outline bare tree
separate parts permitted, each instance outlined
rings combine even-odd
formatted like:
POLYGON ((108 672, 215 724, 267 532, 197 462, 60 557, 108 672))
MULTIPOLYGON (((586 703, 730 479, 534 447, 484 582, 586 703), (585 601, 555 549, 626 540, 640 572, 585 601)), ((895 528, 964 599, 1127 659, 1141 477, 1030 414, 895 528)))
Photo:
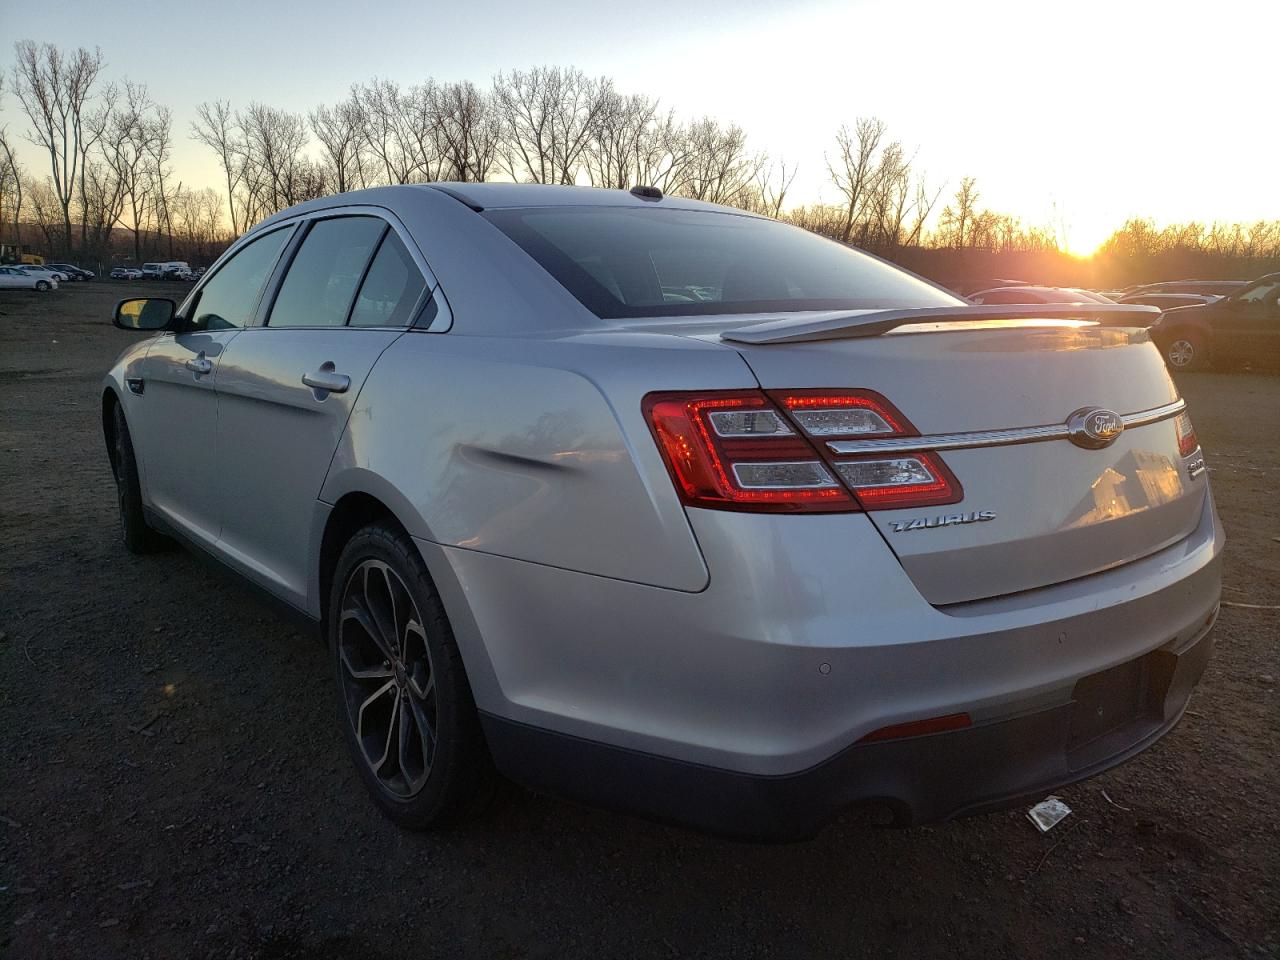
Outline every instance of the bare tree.
POLYGON ((30 178, 25 185, 24 190, 34 221, 44 238, 44 245, 50 249, 56 249, 58 243, 65 238, 62 216, 61 199, 55 190, 50 177, 46 176, 42 179, 30 178))
POLYGON ((227 203, 233 233, 242 233, 250 224, 249 211, 245 211, 243 217, 237 214, 236 196, 245 179, 246 147, 234 113, 229 102, 217 101, 211 103, 201 103, 197 108, 197 119, 192 125, 192 138, 212 149, 217 154, 224 173, 227 203))
POLYGON ((915 198, 913 202, 911 211, 912 215, 911 228, 907 230, 904 242, 906 246, 919 246, 923 244, 925 226, 935 205, 941 194, 942 186, 930 193, 925 177, 922 173, 915 179, 914 186, 915 198))
POLYGON ((765 156, 749 152, 745 131, 735 125, 723 126, 710 118, 704 118, 688 126, 685 132, 688 156, 683 178, 676 192, 683 196, 715 203, 736 205, 750 189, 766 160, 765 156))
POLYGON ((789 169, 785 159, 780 159, 776 178, 774 165, 770 164, 766 172, 762 167, 756 178, 761 207, 760 212, 776 219, 782 216, 786 196, 798 171, 798 166, 789 169))
POLYGON ((211 260, 217 247, 223 246, 227 239, 221 235, 221 201, 216 192, 208 187, 200 191, 182 190, 176 192, 172 203, 175 234, 188 259, 193 262, 211 260))
POLYGON ((658 110, 658 102, 642 95, 623 95, 611 89, 603 95, 591 125, 588 143, 583 152, 583 165, 592 186, 620 189, 626 189, 638 183, 640 160, 646 149, 658 110))
POLYGON ((544 67, 498 74, 494 81, 493 101, 501 127, 502 143, 499 161, 503 169, 516 181, 568 184, 575 183, 598 115, 612 90, 612 82, 606 78, 590 79, 578 68, 544 67))
POLYGON ((972 229, 977 212, 977 203, 980 195, 976 187, 976 178, 964 176, 952 202, 942 212, 940 226, 945 244, 957 248, 961 248, 972 244, 972 229))
MULTIPOLYGON (((8 136, 7 126, 0 126, 0 241, 5 235, 4 227, 5 219, 4 212, 6 205, 12 210, 14 228, 13 235, 15 244, 21 249, 21 218, 23 199, 23 180, 24 174, 14 155, 13 146, 8 136)), ((4 75, 0 73, 0 105, 2 103, 4 75)))
POLYGON ((352 86, 352 100, 357 104, 362 120, 361 135, 364 145, 380 169, 382 182, 392 184, 408 183, 421 178, 420 139, 413 122, 414 107, 411 91, 402 91, 399 85, 391 81, 375 80, 367 85, 352 86))
POLYGON ((95 170, 90 178, 90 162, 86 159, 84 167, 85 197, 82 212, 82 226, 87 228, 90 221, 105 222, 108 229, 120 220, 126 202, 131 216, 129 225, 133 233, 135 260, 142 260, 142 235, 153 199, 153 181, 148 166, 156 131, 150 113, 153 107, 145 86, 125 81, 122 86, 123 94, 119 101, 101 110, 90 121, 92 137, 102 156, 106 168, 95 170), (91 179, 98 214, 95 218, 90 209, 88 185, 91 179))
POLYGON ((68 252, 72 249, 71 204, 75 194, 80 164, 83 158, 82 147, 86 109, 95 82, 104 64, 101 51, 79 48, 68 56, 51 44, 36 44, 33 40, 15 42, 15 93, 32 125, 27 139, 48 152, 51 189, 61 212, 62 234, 60 246, 68 252))
POLYGON ((434 88, 432 119, 437 135, 442 164, 441 177, 466 182, 483 182, 490 176, 496 162, 500 136, 500 124, 490 99, 469 81, 447 83, 434 88))
POLYGON ((247 175, 256 188, 255 193, 261 200, 263 212, 271 214, 317 194, 316 176, 304 153, 309 138, 305 120, 297 114, 253 101, 243 115, 236 115, 242 131, 248 160, 247 175))
POLYGON ((156 106, 150 119, 152 134, 148 151, 149 173, 154 187, 155 199, 154 208, 157 220, 157 228, 166 236, 168 253, 171 259, 174 255, 174 241, 171 203, 182 185, 171 186, 172 170, 170 163, 172 144, 172 115, 169 108, 156 106))
POLYGON ((358 101, 353 96, 331 107, 321 105, 309 115, 311 130, 320 146, 323 160, 335 191, 341 193, 367 185, 361 113, 358 101))
POLYGON ((884 122, 875 118, 858 118, 852 133, 847 126, 841 128, 837 134, 838 157, 834 162, 829 157, 827 163, 832 180, 844 198, 844 219, 839 239, 848 243, 852 236, 855 223, 863 218, 877 171, 876 155, 886 131, 884 122))

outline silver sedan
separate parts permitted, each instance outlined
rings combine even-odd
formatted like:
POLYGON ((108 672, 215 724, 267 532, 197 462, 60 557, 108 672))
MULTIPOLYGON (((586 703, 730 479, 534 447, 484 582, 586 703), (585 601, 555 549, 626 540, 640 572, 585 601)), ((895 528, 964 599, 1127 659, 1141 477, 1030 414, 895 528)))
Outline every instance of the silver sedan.
POLYGON ((116 325, 153 334, 125 350, 102 384, 102 416, 127 548, 146 552, 172 537, 209 554, 316 627, 330 648, 340 714, 353 759, 375 802, 398 823, 420 829, 462 816, 496 775, 589 802, 743 836, 806 837, 844 807, 868 804, 896 823, 932 821, 1009 804, 1109 768, 1153 743, 1179 720, 1211 650, 1223 538, 1190 416, 1147 333, 1155 308, 1111 304, 973 305, 882 261, 776 221, 636 187, 631 192, 503 184, 437 184, 380 188, 308 202, 266 219, 233 245, 180 303, 154 298, 120 303, 116 325))

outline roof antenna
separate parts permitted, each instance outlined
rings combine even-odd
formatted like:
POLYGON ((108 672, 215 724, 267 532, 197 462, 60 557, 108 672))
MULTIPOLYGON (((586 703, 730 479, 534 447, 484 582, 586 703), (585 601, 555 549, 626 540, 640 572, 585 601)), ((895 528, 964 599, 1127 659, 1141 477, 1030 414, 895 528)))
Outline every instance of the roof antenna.
POLYGON ((652 201, 658 201, 662 199, 664 195, 660 189, 652 186, 638 185, 632 187, 629 192, 633 195, 643 200, 652 201))

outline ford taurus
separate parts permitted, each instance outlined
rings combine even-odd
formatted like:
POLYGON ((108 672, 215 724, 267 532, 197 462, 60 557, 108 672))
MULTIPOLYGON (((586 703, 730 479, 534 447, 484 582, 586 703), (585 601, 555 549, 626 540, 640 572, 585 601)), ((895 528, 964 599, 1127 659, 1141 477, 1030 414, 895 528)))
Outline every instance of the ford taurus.
POLYGON ((809 836, 837 811, 862 804, 901 824, 937 820, 1007 805, 1105 770, 1151 745, 1179 721, 1211 649, 1223 539, 1190 415, 1148 334, 1155 308, 1111 304, 975 305, 868 255, 776 221, 636 187, 631 192, 512 184, 437 184, 379 188, 308 202, 268 218, 231 246, 180 304, 157 298, 122 301, 114 323, 152 335, 127 348, 104 379, 101 410, 127 548, 141 553, 173 538, 209 555, 320 628, 331 655, 338 711, 354 762, 375 802, 397 823, 419 829, 462 816, 499 774, 535 789, 739 836, 809 836))

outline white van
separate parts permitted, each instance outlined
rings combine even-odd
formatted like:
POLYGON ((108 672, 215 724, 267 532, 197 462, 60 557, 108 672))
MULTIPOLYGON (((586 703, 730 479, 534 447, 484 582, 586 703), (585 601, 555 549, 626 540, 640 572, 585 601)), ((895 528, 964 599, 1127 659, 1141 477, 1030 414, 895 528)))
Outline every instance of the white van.
POLYGON ((191 272, 188 263, 184 261, 145 262, 142 266, 142 273, 143 279, 157 280, 168 278, 175 274, 187 275, 191 272))

